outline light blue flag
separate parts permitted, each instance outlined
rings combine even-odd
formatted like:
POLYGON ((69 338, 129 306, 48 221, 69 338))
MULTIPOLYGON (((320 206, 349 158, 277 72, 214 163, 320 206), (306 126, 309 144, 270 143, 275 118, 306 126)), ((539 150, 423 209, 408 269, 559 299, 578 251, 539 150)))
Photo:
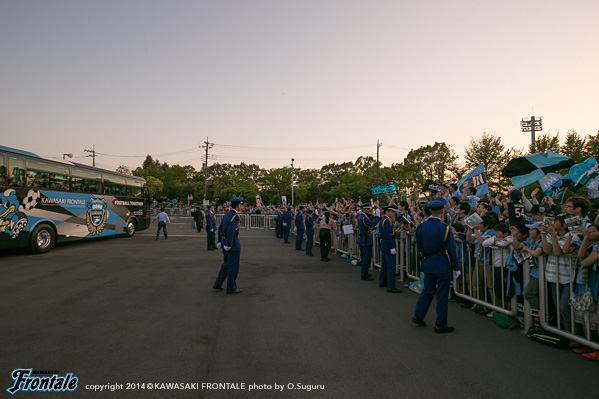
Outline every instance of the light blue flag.
POLYGON ((457 185, 459 190, 462 194, 466 193, 467 188, 473 186, 477 188, 477 196, 488 194, 488 184, 486 175, 484 167, 484 164, 481 164, 461 179, 458 181, 457 185))
POLYGON ((597 162, 594 157, 589 157, 584 161, 571 167, 568 173, 564 178, 572 181, 574 185, 584 185, 589 179, 590 175, 597 172, 598 168, 597 162))
POLYGON ((562 180, 562 176, 556 173, 549 173, 540 179, 538 181, 541 187, 542 192, 546 194, 547 195, 552 195, 547 193, 551 191, 551 189, 554 185, 556 183, 562 180))

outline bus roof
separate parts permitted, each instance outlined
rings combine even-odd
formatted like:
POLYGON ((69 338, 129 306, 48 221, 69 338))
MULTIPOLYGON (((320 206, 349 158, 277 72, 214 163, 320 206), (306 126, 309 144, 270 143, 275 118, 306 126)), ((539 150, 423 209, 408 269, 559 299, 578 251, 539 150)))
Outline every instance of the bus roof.
POLYGON ((34 158, 43 159, 59 163, 66 164, 73 166, 86 168, 96 170, 101 172, 108 173, 138 180, 144 181, 146 180, 138 176, 123 174, 116 171, 112 171, 100 168, 94 167, 84 164, 58 159, 60 158, 52 158, 38 155, 34 153, 13 148, 0 145, 0 151, 5 151, 27 156, 34 158))
POLYGON ((24 155, 37 158, 43 158, 38 155, 30 152, 24 151, 17 149, 12 148, 0 145, 0 150, 16 153, 22 155, 24 155))

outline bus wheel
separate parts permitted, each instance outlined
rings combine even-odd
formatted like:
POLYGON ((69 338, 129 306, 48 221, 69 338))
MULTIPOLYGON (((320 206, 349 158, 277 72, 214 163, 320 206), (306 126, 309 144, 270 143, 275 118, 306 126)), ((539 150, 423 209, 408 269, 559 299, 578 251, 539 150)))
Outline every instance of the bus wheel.
POLYGON ((126 231, 126 236, 129 237, 133 237, 135 233, 136 229, 136 224, 134 220, 132 219, 131 219, 127 222, 126 231))
POLYGON ((30 241, 29 252, 35 254, 39 254, 48 252, 52 249, 56 241, 56 236, 54 231, 51 227, 46 224, 42 224, 37 226, 32 232, 30 237, 30 241))

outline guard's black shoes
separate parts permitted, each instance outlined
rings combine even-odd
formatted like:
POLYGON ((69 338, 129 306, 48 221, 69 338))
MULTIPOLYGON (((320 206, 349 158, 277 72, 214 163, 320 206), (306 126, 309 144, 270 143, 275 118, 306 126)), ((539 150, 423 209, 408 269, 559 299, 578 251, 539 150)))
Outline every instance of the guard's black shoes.
POLYGON ((369 276, 365 278, 361 278, 361 280, 368 281, 373 281, 374 279, 374 277, 373 276, 369 276))
POLYGON ((213 288, 213 290, 220 291, 224 290, 223 289, 223 287, 218 285, 214 285, 213 288))
POLYGON ((238 294, 244 292, 240 289, 237 289, 237 290, 229 292, 228 290, 227 294, 238 294))
POLYGON ((434 328, 434 332, 437 333, 449 333, 454 332, 454 327, 450 326, 443 327, 435 326, 434 328))
POLYGON ((427 325, 425 321, 422 319, 416 316, 413 316, 412 318, 412 322, 417 325, 419 326, 423 326, 423 327, 427 325))
POLYGON ((387 291, 389 293, 402 293, 402 290, 401 289, 393 288, 388 288, 387 291))

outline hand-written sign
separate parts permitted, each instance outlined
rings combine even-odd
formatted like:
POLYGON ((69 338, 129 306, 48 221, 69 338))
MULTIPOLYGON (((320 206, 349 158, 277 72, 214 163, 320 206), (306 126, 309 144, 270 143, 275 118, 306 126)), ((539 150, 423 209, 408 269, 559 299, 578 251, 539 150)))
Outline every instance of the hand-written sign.
POLYGON ((371 185, 371 195, 385 194, 385 193, 390 195, 392 194, 396 194, 398 193, 398 189, 394 182, 388 182, 388 183, 377 185, 371 185))

